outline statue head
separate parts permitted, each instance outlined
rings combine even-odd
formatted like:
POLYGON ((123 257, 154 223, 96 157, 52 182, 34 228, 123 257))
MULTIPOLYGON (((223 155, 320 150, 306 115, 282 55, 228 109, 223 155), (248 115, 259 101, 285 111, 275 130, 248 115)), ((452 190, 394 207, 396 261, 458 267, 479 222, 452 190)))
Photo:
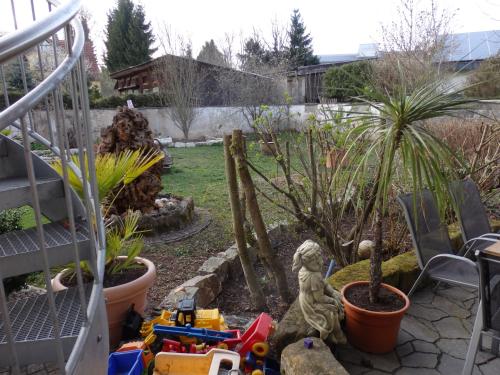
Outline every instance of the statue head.
POLYGON ((296 271, 303 267, 312 272, 320 272, 323 267, 323 259, 320 246, 315 242, 311 240, 306 240, 303 244, 298 247, 294 255, 293 260, 292 271, 296 271))

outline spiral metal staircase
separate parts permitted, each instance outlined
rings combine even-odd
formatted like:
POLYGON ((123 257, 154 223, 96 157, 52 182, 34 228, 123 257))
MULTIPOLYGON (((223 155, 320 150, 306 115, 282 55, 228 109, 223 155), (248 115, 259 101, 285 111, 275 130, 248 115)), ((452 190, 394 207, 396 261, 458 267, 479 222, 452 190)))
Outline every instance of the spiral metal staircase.
POLYGON ((45 284, 45 293, 14 298, 6 296, 4 283, 0 281, 0 373, 22 374, 33 364, 52 363, 56 373, 69 374, 106 374, 108 347, 107 319, 104 305, 102 281, 105 257, 105 236, 98 203, 95 170, 87 166, 94 165, 93 142, 89 121, 88 92, 83 54, 84 32, 78 16, 81 0, 16 2, 11 0, 12 24, 16 30, 0 38, 0 86, 5 104, 0 114, 0 211, 30 205, 37 225, 31 228, 0 234, 0 279, 41 271, 45 284), (76 286, 55 293, 51 285, 51 268, 73 263, 76 275, 76 286), (14 62, 20 69, 24 96, 14 103, 10 102, 12 91, 7 84, 6 67, 14 62), (41 143, 62 166, 62 175, 58 174, 50 165, 31 151, 32 142, 41 143), (32 21, 27 27, 19 28, 17 14, 28 11, 15 6, 29 7, 32 21), (87 261, 94 274, 93 282, 84 283, 80 261, 87 261), (83 187, 83 197, 78 196, 70 186, 70 171, 77 176, 83 187), (38 83, 32 88, 28 87, 27 70, 31 74, 36 73, 38 83), (77 147, 69 148, 68 129, 73 132, 77 147), (76 153, 87 156, 76 162, 71 156, 76 153), (36 17, 39 7, 44 6, 44 16, 36 17), (36 62, 27 67, 28 55, 36 62))

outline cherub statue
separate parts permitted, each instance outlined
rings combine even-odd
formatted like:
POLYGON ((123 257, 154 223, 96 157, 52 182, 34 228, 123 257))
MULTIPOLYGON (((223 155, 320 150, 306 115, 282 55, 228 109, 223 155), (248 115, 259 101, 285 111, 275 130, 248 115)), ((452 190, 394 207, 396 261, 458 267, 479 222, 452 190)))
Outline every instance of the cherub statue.
POLYGON ((324 279, 322 274, 323 260, 320 246, 312 240, 306 240, 296 251, 294 255, 292 269, 294 272, 300 269, 298 276, 299 280, 299 303, 305 319, 309 325, 320 332, 320 339, 336 344, 347 342, 340 325, 340 321, 344 319, 344 311, 340 293, 331 287, 324 279))

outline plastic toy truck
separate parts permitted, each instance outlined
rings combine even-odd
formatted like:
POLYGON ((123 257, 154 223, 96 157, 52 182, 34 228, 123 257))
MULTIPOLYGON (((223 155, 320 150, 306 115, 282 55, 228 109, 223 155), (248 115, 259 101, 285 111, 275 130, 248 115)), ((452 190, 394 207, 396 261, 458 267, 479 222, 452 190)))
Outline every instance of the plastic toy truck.
POLYGON ((142 350, 129 350, 131 351, 119 352, 114 352, 109 355, 108 364, 108 375, 141 375, 143 371, 142 350))
POLYGON ((177 310, 174 313, 163 309, 159 316, 149 321, 143 323, 140 333, 142 337, 146 337, 151 334, 153 326, 157 324, 165 326, 177 326, 181 327, 189 324, 196 328, 204 328, 223 331, 228 329, 223 317, 220 313, 218 309, 212 309, 196 310, 194 299, 184 299, 179 301, 177 310))
POLYGON ((143 341, 134 341, 123 344, 118 350, 117 348, 116 352, 124 352, 136 350, 141 350, 142 352, 142 356, 143 366, 144 368, 148 368, 150 363, 154 360, 154 355, 143 341))
POLYGON ((165 352, 158 353, 155 358, 154 375, 217 375, 221 369, 232 370, 230 373, 238 374, 240 362, 240 357, 238 353, 231 351, 220 349, 213 349, 204 354, 179 353, 165 352))

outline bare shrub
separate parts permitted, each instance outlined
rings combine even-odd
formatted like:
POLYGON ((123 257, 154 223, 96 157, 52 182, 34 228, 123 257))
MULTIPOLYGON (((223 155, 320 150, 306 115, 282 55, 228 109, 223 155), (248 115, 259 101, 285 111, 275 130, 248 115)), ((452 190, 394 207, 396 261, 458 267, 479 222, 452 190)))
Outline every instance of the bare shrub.
POLYGON ((466 163, 467 169, 461 172, 462 177, 469 176, 473 179, 480 189, 483 194, 491 192, 492 190, 500 187, 500 124, 498 120, 478 119, 463 119, 447 117, 435 121, 429 128, 433 134, 437 136, 441 139, 455 152, 462 157, 466 163))

